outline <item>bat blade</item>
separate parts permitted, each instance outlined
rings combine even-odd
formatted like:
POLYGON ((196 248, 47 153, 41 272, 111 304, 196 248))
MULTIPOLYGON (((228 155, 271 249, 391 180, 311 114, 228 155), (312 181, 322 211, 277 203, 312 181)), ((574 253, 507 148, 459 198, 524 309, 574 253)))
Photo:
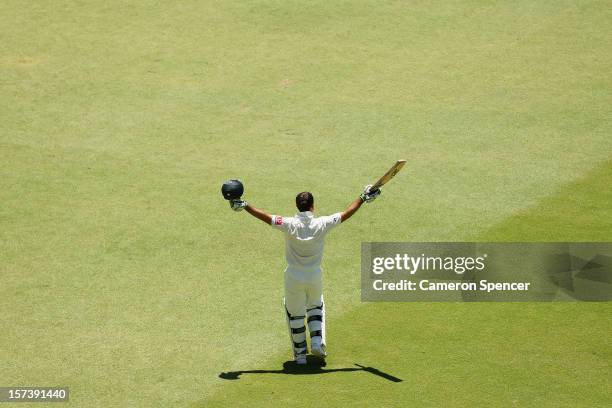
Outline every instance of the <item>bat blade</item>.
POLYGON ((406 164, 406 160, 397 160, 395 164, 381 177, 376 182, 371 188, 371 191, 375 191, 384 185, 392 179, 403 167, 406 164))

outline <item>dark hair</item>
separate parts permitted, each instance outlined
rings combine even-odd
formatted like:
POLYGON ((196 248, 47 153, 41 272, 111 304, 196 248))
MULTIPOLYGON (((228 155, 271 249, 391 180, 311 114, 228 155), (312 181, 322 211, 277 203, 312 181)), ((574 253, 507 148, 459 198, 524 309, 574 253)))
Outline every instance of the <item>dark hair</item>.
POLYGON ((296 197, 296 205, 299 211, 301 212, 308 211, 313 207, 314 199, 313 195, 309 192, 300 192, 296 197))

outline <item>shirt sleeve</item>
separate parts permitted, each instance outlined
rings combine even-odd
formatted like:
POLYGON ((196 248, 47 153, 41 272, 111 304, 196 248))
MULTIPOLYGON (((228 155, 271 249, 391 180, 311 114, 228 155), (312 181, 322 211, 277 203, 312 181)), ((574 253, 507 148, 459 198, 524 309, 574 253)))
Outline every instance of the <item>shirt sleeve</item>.
POLYGON ((323 217, 323 227, 325 231, 328 231, 332 229, 341 223, 341 213, 339 212, 337 213, 323 217))
POLYGON ((279 215, 272 215, 271 220, 271 226, 276 229, 283 231, 287 231, 287 226, 290 219, 291 218, 285 217, 283 217, 279 215))

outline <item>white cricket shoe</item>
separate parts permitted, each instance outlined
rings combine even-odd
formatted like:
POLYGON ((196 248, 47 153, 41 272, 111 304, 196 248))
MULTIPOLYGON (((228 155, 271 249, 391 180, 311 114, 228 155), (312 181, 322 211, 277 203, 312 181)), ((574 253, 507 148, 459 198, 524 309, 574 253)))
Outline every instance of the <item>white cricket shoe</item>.
POLYGON ((315 356, 322 358, 324 358, 327 356, 326 349, 326 345, 322 344, 320 340, 313 340, 311 344, 311 353, 315 356))
POLYGON ((295 361, 298 365, 303 365, 307 364, 307 358, 306 354, 300 354, 296 356, 295 361))

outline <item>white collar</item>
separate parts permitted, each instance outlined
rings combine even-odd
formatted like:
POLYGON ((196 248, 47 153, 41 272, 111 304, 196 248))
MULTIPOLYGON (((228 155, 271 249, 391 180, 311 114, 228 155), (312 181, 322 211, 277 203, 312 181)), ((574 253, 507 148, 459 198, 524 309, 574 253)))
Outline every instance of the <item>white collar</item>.
POLYGON ((298 212, 297 216, 300 217, 314 218, 314 214, 310 211, 305 211, 303 212, 298 212))

